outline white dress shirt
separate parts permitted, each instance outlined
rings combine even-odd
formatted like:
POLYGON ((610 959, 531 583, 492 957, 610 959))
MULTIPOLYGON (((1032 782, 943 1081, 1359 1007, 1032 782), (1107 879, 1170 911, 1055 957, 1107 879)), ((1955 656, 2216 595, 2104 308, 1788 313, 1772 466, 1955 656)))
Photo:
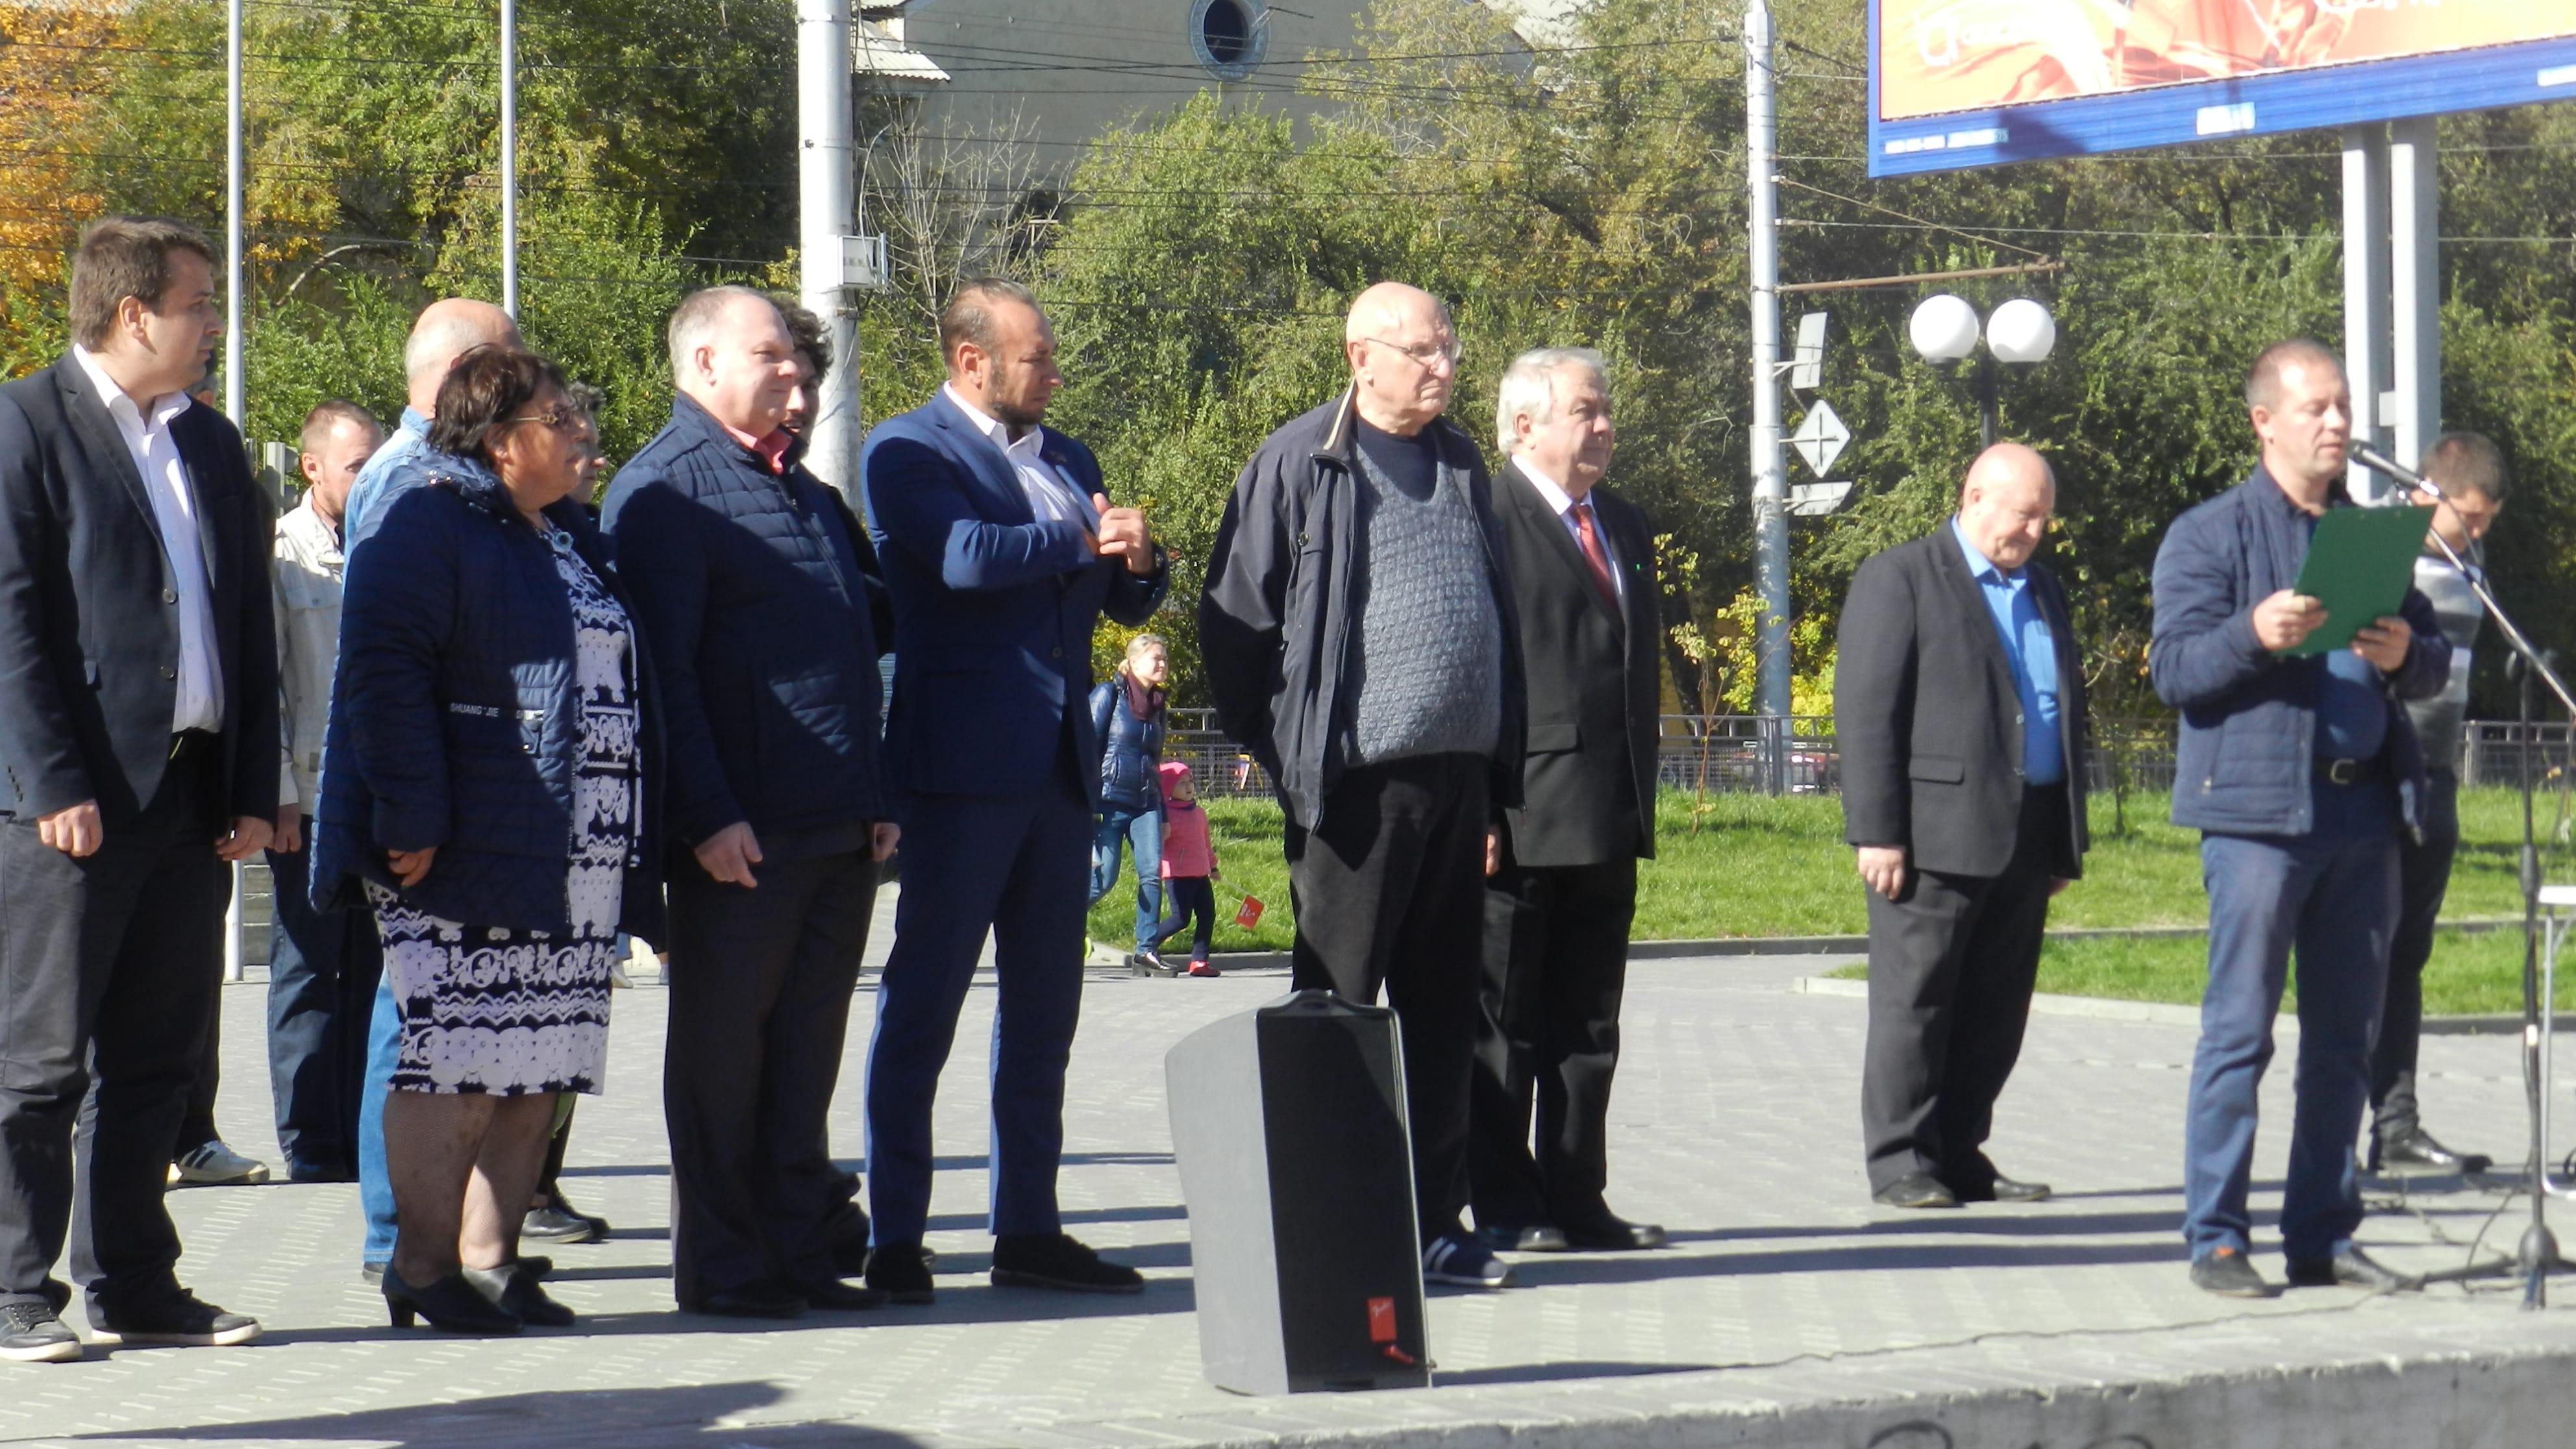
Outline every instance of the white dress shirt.
POLYGON ((1014 441, 1007 426, 967 401, 951 384, 942 383, 942 393, 966 415, 975 428, 999 447, 1013 468, 1022 490, 1037 519, 1072 522, 1088 530, 1097 530, 1098 518, 1090 503, 1061 472, 1041 458, 1043 430, 1033 426, 1014 441))
MULTIPOLYGON (((1515 455, 1511 463, 1531 484, 1542 499, 1555 512, 1570 538, 1574 540, 1578 553, 1582 552, 1581 531, 1575 512, 1576 502, 1562 486, 1539 471, 1523 456, 1515 455)), ((1593 509, 1594 530, 1604 556, 1610 563, 1609 572, 1617 595, 1624 601, 1625 582, 1616 550, 1597 514, 1593 509)), ((1588 491, 1585 506, 1589 508, 1588 491)))
POLYGON ((195 491, 170 429, 174 418, 195 404, 185 392, 175 392, 140 405, 115 383, 87 349, 75 346, 73 353, 118 428, 149 499, 168 564, 180 625, 180 652, 172 732, 193 729, 217 731, 223 724, 222 682, 210 588, 197 526, 195 491))

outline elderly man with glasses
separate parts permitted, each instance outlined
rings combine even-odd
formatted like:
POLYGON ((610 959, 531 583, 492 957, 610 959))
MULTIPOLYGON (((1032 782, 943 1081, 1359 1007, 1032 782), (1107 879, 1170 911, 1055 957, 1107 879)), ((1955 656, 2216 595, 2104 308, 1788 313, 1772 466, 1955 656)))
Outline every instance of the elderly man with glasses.
POLYGON ((1240 476, 1207 568, 1200 618, 1207 681, 1224 727, 1268 770, 1284 806, 1297 928, 1292 982, 1374 1004, 1382 987, 1399 1016, 1425 1278, 1480 1289, 1509 1286, 1511 1270, 1464 1231, 1468 1105, 1477 1022, 1485 877, 1495 866, 1495 810, 1519 803, 1525 703, 1513 596, 1483 460, 1472 438, 1446 417, 1460 352, 1441 303, 1413 286, 1381 282, 1358 296, 1345 329, 1351 388, 1272 434, 1240 476))

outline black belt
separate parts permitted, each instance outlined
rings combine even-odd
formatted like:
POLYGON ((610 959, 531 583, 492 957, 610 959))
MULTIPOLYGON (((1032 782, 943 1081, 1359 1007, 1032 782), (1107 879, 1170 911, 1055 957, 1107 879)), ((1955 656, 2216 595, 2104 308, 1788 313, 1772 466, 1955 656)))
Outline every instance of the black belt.
POLYGON ((2317 758, 2314 762, 2315 775, 2328 783, 2343 786, 2381 778, 2385 771, 2382 757, 2375 756, 2365 759, 2339 758, 2335 759, 2317 758))
POLYGON ((211 748, 217 740, 217 734, 201 729, 187 729, 172 734, 168 760, 175 761, 194 757, 211 748))

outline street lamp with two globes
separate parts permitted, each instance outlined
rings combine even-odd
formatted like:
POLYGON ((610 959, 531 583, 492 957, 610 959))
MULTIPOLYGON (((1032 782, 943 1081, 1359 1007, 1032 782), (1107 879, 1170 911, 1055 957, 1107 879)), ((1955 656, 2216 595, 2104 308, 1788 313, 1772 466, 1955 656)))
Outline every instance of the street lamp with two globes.
POLYGON ((1926 298, 1913 312, 1907 333, 1913 349, 1927 362, 1942 364, 1960 361, 1976 351, 1981 331, 1987 347, 1978 359, 1976 374, 1983 446, 1992 447, 1999 431, 1999 387, 1996 363, 2027 365, 2044 361, 2052 352, 2056 336, 2054 320, 2044 305, 2028 297, 2007 301, 1981 322, 1974 306, 1958 296, 1945 293, 1926 298))

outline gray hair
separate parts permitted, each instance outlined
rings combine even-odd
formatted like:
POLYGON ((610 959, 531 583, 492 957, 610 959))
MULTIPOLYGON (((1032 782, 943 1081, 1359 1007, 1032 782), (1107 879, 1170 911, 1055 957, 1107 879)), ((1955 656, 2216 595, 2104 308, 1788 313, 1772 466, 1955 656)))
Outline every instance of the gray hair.
POLYGON ((689 294, 673 313, 667 328, 667 348, 675 382, 685 382, 689 357, 698 347, 707 343, 728 309, 737 301, 750 300, 777 311, 776 303, 762 291, 736 284, 720 284, 689 294))
POLYGON ((1507 456, 1513 452, 1515 419, 1525 415, 1542 424, 1554 420, 1554 375, 1569 366, 1584 368, 1606 396, 1608 389, 1604 359, 1599 351, 1586 347, 1552 346, 1528 350, 1516 358, 1504 372, 1497 388, 1496 420, 1498 448, 1507 456))

